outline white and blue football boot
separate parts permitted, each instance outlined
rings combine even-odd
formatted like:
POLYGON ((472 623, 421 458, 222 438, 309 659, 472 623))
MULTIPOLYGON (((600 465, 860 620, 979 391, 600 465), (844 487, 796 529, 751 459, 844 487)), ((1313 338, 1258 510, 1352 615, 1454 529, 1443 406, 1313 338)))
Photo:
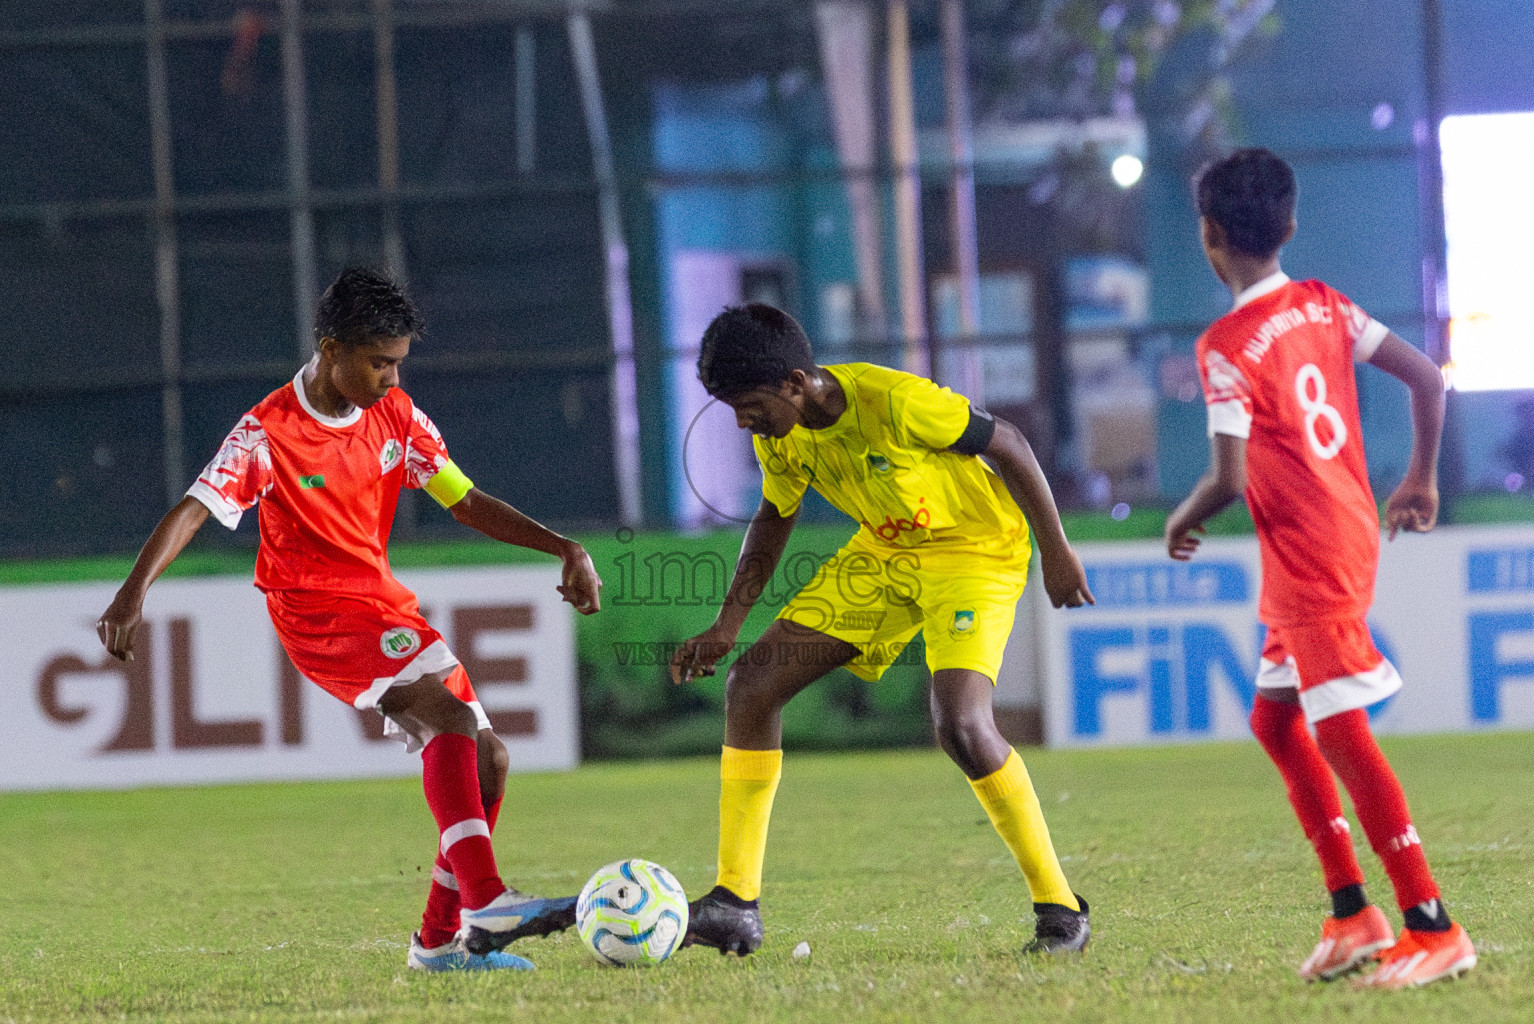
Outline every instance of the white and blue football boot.
POLYGON ((459 934, 467 951, 477 955, 484 955, 520 938, 547 935, 574 927, 577 897, 539 898, 509 888, 483 908, 472 910, 465 908, 460 911, 461 928, 459 934))
POLYGON ((421 944, 419 932, 412 933, 407 963, 411 969, 434 973, 441 972, 489 970, 532 970, 536 968, 532 962, 522 957, 493 950, 484 955, 469 954, 458 936, 438 947, 429 950, 421 944))

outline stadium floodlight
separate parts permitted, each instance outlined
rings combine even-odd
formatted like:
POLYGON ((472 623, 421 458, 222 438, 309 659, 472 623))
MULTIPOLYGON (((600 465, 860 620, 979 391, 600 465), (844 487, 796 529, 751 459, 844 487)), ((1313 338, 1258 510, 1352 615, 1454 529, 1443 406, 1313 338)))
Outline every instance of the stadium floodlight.
POLYGON ((1534 163, 1534 112, 1451 116, 1441 122, 1440 132, 1447 257, 1450 361, 1445 371, 1448 384, 1461 392, 1534 388, 1534 302, 1530 298, 1529 281, 1534 278, 1534 256, 1526 242, 1534 231, 1534 190, 1529 189, 1528 174, 1534 163))
POLYGON ((1110 172, 1114 180, 1121 188, 1128 189, 1137 183, 1142 176, 1144 169, 1143 160, 1131 154, 1122 154, 1111 163, 1110 172))

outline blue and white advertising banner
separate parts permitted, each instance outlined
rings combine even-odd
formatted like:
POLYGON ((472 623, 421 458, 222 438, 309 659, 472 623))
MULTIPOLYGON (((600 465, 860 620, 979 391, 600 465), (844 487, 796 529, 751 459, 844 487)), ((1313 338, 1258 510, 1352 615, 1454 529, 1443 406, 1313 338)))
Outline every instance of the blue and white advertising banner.
MULTIPOLYGON (((1172 562, 1160 543, 1085 544, 1078 548, 1097 602, 1093 608, 1040 612, 1046 741, 1053 747, 1100 746, 1245 738, 1263 632, 1256 616, 1261 577, 1256 539, 1207 539, 1191 563, 1172 562)), ((1446 528, 1427 535, 1403 535, 1383 547, 1374 607, 1368 619, 1377 646, 1397 667, 1406 683, 1401 691, 1370 710, 1374 730, 1387 734, 1534 728, 1534 528, 1446 528)))
MULTIPOLYGON (((6 723, 6 741, 0 748, 0 790, 118 787, 258 780, 287 780, 407 775, 420 771, 420 758, 406 755, 403 744, 384 735, 381 715, 348 707, 303 678, 281 650, 266 613, 264 597, 247 578, 161 579, 149 592, 131 663, 106 656, 93 626, 116 592, 115 584, 21 586, 0 590, 0 620, 9 626, 7 657, 0 667, 0 713, 6 723)), ((400 579, 417 592, 423 614, 444 636, 472 679, 488 717, 510 752, 512 771, 572 768, 580 757, 572 610, 560 600, 558 567, 497 567, 400 572, 400 579)))

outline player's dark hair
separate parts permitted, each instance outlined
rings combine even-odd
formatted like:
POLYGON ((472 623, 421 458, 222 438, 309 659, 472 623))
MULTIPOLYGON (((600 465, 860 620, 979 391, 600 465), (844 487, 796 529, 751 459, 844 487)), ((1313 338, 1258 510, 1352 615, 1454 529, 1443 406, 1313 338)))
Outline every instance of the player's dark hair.
POLYGON ((325 337, 332 337, 348 348, 382 337, 418 336, 424 325, 418 310, 397 284, 385 274, 367 267, 350 267, 342 271, 321 297, 314 318, 315 343, 325 337))
POLYGON ((807 336, 798 322, 787 313, 763 303, 749 303, 727 308, 714 318, 703 334, 698 361, 698 376, 706 391, 714 398, 731 399, 760 386, 773 386, 786 382, 795 368, 813 375, 816 365, 807 336))
POLYGON ((1206 163, 1194 177, 1194 189, 1198 212, 1222 228, 1230 245, 1244 254, 1263 259, 1270 257, 1280 249, 1293 219, 1297 200, 1297 185, 1293 169, 1282 158, 1265 148, 1245 148, 1206 163))

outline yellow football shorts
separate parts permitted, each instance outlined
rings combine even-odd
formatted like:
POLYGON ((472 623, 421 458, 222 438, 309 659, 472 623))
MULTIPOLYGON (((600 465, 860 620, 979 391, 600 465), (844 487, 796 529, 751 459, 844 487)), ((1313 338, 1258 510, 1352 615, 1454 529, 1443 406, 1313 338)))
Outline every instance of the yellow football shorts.
POLYGON ((858 648, 860 654, 845 666, 861 678, 875 682, 920 632, 924 636, 928 670, 973 669, 995 682, 1026 579, 1029 553, 1025 546, 1020 554, 1005 559, 967 553, 910 549, 894 552, 876 548, 855 538, 824 565, 776 617, 841 640, 858 648))

